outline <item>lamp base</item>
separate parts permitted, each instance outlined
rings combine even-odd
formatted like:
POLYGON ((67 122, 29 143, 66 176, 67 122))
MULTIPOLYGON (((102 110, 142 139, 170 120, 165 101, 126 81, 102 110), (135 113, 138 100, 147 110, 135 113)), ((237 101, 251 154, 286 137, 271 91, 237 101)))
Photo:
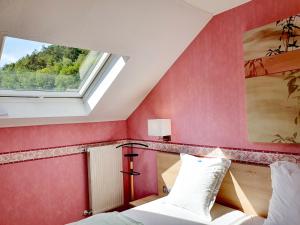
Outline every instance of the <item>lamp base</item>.
POLYGON ((168 142, 171 141, 171 135, 167 135, 169 136, 163 136, 162 139, 164 142, 168 142))

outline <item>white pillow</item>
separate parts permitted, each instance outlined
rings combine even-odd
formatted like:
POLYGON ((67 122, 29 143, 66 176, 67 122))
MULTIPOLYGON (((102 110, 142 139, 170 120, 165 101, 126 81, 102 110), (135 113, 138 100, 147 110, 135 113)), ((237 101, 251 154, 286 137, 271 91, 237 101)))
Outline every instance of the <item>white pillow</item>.
POLYGON ((273 190, 269 208, 268 217, 265 221, 264 225, 300 225, 300 167, 296 164, 284 161, 280 161, 274 163, 270 165, 271 169, 272 186, 273 190))
POLYGON ((222 181, 227 171, 230 166, 231 161, 227 159, 215 158, 200 158, 185 154, 180 154, 182 163, 181 167, 175 182, 169 194, 166 198, 166 202, 174 205, 188 210, 200 216, 202 220, 207 221, 211 221, 210 211, 214 203, 222 181))

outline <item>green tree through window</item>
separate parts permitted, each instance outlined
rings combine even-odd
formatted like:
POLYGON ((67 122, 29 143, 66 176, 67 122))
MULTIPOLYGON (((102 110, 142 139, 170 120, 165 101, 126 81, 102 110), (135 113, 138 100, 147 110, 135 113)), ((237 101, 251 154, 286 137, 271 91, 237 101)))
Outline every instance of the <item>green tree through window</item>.
POLYGON ((44 47, 39 51, 35 51, 30 54, 23 57, 14 63, 7 64, 0 68, 0 89, 5 90, 9 89, 16 90, 26 90, 61 91, 65 91, 77 89, 80 87, 81 79, 79 72, 80 67, 90 50, 53 45, 50 46, 44 47))

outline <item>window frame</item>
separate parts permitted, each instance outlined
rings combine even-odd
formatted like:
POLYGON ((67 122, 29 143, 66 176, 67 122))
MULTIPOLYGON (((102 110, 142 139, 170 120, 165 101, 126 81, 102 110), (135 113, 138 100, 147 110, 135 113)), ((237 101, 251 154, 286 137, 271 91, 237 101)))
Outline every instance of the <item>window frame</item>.
MULTIPOLYGON (((70 98, 79 98, 83 99, 84 95, 86 94, 93 84, 95 80, 99 80, 99 76, 101 76, 101 71, 105 66, 108 62, 112 54, 106 52, 102 52, 100 56, 98 56, 98 62, 94 65, 91 66, 88 70, 89 74, 86 78, 82 84, 81 82, 79 89, 76 91, 67 91, 43 90, 14 90, 10 89, 4 90, 5 89, 0 89, 0 98, 3 97, 7 98, 11 97, 18 98, 70 98)), ((2 52, 4 48, 4 41, 6 37, 12 37, 10 36, 5 36, 3 39, 2 44, 0 47, 0 53, 2 56, 2 52)))

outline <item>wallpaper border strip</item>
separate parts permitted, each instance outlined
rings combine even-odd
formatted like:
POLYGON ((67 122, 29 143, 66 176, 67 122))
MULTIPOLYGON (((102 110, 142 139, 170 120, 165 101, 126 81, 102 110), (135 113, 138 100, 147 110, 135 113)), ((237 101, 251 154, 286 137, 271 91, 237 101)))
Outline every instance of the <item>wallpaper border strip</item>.
POLYGON ((115 144, 121 144, 127 142, 135 142, 148 145, 149 148, 138 147, 145 150, 148 150, 173 153, 184 153, 206 157, 221 157, 230 159, 237 162, 264 165, 268 165, 276 161, 284 160, 300 164, 300 153, 288 153, 267 151, 263 151, 248 149, 244 149, 223 147, 219 147, 195 145, 169 142, 170 143, 163 142, 142 140, 127 139, 117 140, 77 145, 47 148, 26 150, 0 153, 0 165, 43 159, 66 156, 85 153, 87 148, 115 144))
POLYGON ((176 153, 184 153, 198 156, 207 157, 216 157, 227 158, 233 161, 250 164, 255 164, 262 165, 266 166, 274 162, 279 161, 288 161, 300 164, 300 153, 287 153, 281 152, 245 149, 222 147, 205 146, 197 145, 184 144, 180 143, 149 141, 143 140, 129 140, 134 142, 148 145, 150 147, 146 148, 141 147, 141 149, 145 149, 163 152, 176 153))
POLYGON ((96 147, 115 144, 121 144, 126 142, 126 140, 116 140, 112 141, 108 141, 95 143, 76 145, 65 146, 59 147, 46 148, 40 149, 26 150, 11 152, 4 152, 0 154, 0 165, 7 164, 16 163, 35 160, 51 158, 66 156, 77 154, 81 154, 87 152, 87 148, 92 147, 96 147))

